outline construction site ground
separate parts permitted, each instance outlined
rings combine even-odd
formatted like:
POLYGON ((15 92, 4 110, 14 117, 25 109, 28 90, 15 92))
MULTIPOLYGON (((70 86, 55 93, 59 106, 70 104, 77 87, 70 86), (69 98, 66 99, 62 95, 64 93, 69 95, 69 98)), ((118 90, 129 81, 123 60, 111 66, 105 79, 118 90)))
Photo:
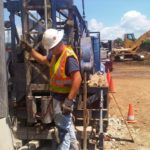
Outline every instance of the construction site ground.
POLYGON ((115 92, 116 93, 110 93, 109 95, 110 99, 109 112, 109 123, 108 130, 105 137, 105 149, 108 150, 150 150, 150 67, 149 63, 141 62, 130 61, 127 61, 123 62, 115 62, 114 65, 113 70, 111 73, 111 75, 113 79, 113 84, 115 92), (129 104, 132 104, 136 123, 130 123, 125 123, 128 117, 128 108, 129 104), (131 142, 133 138, 134 142, 131 142))

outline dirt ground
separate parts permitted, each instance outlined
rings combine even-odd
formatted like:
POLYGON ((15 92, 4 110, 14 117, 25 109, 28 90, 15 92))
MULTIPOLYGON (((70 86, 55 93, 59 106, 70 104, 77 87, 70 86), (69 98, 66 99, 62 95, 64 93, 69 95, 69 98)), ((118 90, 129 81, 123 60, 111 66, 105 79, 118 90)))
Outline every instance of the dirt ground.
POLYGON ((134 112, 135 120, 138 121, 134 124, 127 124, 127 128, 125 124, 125 126, 123 130, 127 130, 125 131, 121 131, 122 129, 114 131, 117 136, 117 132, 124 132, 120 134, 125 134, 124 138, 123 138, 119 140, 114 140, 115 142, 110 141, 106 149, 123 150, 150 150, 150 65, 146 65, 143 63, 133 62, 120 62, 116 63, 115 61, 114 65, 114 69, 111 73, 112 79, 113 77, 113 82, 115 93, 111 94, 110 95, 110 116, 112 117, 120 118, 123 122, 126 121, 128 114, 128 108, 129 104, 132 104, 134 112), (132 139, 133 136, 134 141, 133 143, 126 140, 124 139, 132 139), (118 145, 115 147, 111 146, 114 144, 118 145), (131 133, 131 137, 129 133, 129 131, 131 133), (121 110, 121 114, 120 112, 119 110, 121 110))

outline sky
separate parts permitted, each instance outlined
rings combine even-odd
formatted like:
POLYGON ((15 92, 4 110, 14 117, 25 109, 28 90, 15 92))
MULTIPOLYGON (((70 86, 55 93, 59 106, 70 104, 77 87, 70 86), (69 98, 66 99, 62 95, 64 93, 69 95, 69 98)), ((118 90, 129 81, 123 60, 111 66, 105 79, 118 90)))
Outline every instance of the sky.
MULTIPOLYGON (((137 38, 144 33, 149 30, 150 30, 150 0, 84 0, 85 14, 85 18, 88 22, 88 28, 92 31, 99 31, 101 35, 101 39, 104 40, 112 40, 118 38, 122 38, 125 33, 134 33, 136 38, 137 38)), ((81 14, 82 14, 82 0, 74 0, 74 3, 78 8, 81 14)))
MULTIPOLYGON (((150 0, 84 0, 85 12, 85 19, 86 19, 88 23, 88 27, 90 31, 96 31, 100 32, 101 38, 101 40, 113 40, 117 38, 123 38, 124 33, 134 33, 135 37, 137 38, 144 33, 149 30, 150 30, 150 0)), ((75 5, 76 5, 82 15, 83 12, 82 7, 82 0, 73 0, 75 5)), ((7 13, 5 13, 5 16, 8 17, 7 13)))

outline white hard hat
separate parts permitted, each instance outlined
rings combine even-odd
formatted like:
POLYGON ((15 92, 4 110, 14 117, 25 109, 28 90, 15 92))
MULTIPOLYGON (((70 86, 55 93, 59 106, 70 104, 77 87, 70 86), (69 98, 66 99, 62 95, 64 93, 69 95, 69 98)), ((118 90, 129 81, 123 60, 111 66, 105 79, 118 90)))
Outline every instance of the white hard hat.
POLYGON ((49 50, 56 46, 63 38, 64 34, 64 31, 63 30, 59 31, 55 29, 54 29, 50 28, 52 29, 47 29, 44 33, 43 35, 42 42, 43 45, 46 50, 49 50))

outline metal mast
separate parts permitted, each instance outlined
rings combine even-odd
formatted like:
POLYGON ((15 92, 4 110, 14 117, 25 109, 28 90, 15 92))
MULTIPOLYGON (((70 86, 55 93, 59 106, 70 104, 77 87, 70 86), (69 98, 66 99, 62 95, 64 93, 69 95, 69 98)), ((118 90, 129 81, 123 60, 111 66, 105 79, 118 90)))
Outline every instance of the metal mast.
MULTIPOLYGON (((7 83, 6 66, 5 51, 5 44, 4 46, 5 41, 4 40, 4 36, 0 36, 0 118, 6 117, 8 112, 8 98, 7 83)), ((3 12, 3 1, 0 1, 0 35, 4 35, 4 27, 3 12)))

